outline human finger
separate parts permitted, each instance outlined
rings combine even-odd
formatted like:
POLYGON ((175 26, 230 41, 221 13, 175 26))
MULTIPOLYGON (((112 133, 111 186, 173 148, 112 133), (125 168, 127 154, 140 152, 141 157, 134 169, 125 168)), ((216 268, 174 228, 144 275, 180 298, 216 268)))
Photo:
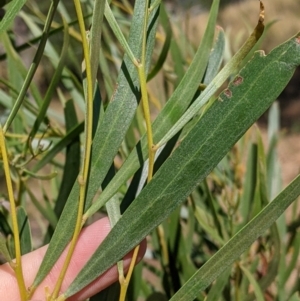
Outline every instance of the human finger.
MULTIPOLYGON (((83 229, 80 235, 69 266, 61 288, 61 292, 65 291, 88 260, 110 231, 110 225, 107 218, 104 218, 83 229)), ((14 273, 8 264, 5 264, 0 267, 0 290, 3 300, 20 301, 18 286, 14 273)), ((85 299, 103 289, 118 279, 117 267, 113 267, 106 272, 88 286, 68 300, 73 301, 80 301, 85 299)), ((26 288, 29 287, 32 283, 45 254, 47 249, 47 245, 21 257, 26 288)), ((32 300, 41 301, 45 299, 45 287, 48 287, 50 292, 53 290, 67 253, 67 247, 47 276, 37 289, 32 297, 32 300)), ((139 252, 138 261, 142 258, 146 247, 143 241, 139 252)), ((131 253, 124 260, 125 269, 129 265, 131 253)))

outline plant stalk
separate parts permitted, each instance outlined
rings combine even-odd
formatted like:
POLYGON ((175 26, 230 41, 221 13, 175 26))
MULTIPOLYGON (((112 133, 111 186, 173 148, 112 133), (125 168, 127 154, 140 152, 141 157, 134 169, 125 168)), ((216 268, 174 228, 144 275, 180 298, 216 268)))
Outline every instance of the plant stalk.
MULTIPOLYGON (((149 102, 147 88, 146 65, 146 51, 147 29, 149 17, 149 0, 145 0, 145 14, 143 26, 143 30, 142 35, 143 35, 142 46, 141 58, 137 65, 136 65, 140 82, 141 92, 141 97, 143 109, 147 132, 148 150, 149 155, 148 172, 147 182, 149 183, 153 176, 154 163, 155 155, 156 150, 153 147, 154 144, 153 139, 149 102)), ((130 263, 129 270, 126 276, 122 275, 119 275, 119 282, 120 280, 121 289, 119 301, 124 301, 126 296, 128 285, 130 281, 140 247, 140 245, 137 245, 134 250, 132 259, 130 263)))
POLYGON ((17 217, 16 207, 13 192, 12 181, 11 181, 9 164, 5 141, 4 133, 1 124, 0 126, 0 146, 3 163, 4 170, 7 187, 8 194, 10 205, 12 224, 13 234, 14 238, 15 252, 16 257, 15 262, 10 263, 11 267, 14 269, 19 289, 21 301, 27 301, 27 291, 25 286, 22 268, 21 254, 21 250, 17 217))
MULTIPOLYGON (((92 137, 93 105, 93 92, 92 71, 91 67, 90 54, 88 42, 86 36, 86 32, 83 15, 81 7, 80 0, 74 0, 75 7, 81 34, 82 38, 82 42, 84 58, 86 70, 87 93, 86 98, 86 106, 85 129, 85 136, 83 160, 82 168, 80 173, 78 177, 78 181, 80 186, 79 199, 77 218, 74 232, 67 256, 52 294, 50 300, 53 301, 57 298, 63 281, 69 265, 82 227, 82 219, 84 207, 86 192, 87 182, 89 171, 91 152, 92 137)), ((63 295, 58 298, 63 299, 63 295)))

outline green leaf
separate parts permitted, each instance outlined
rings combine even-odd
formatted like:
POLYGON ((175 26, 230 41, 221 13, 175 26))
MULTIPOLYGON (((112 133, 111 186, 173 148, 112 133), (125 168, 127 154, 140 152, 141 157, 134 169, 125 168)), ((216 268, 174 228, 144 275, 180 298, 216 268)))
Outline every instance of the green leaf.
POLYGON ((44 155, 32 169, 33 173, 38 171, 39 170, 52 160, 55 156, 73 141, 83 132, 84 128, 84 123, 82 122, 75 126, 60 140, 44 155))
MULTIPOLYGON (((71 190, 76 180, 79 173, 80 167, 80 141, 79 136, 73 138, 72 142, 66 146, 66 162, 65 160, 63 175, 59 192, 55 205, 54 211, 57 219, 59 219, 67 200, 71 190)), ((66 123, 66 129, 67 131, 77 124, 77 118, 75 108, 73 101, 69 100, 65 104, 64 110, 66 123)), ((57 224, 57 222, 54 226, 53 223, 48 229, 48 231, 44 239, 45 244, 49 242, 52 235, 57 224)))
POLYGON ((251 217, 255 216, 269 201, 267 193, 266 172, 266 159, 262 138, 259 129, 256 129, 256 134, 255 132, 257 143, 257 160, 256 165, 257 163, 256 172, 256 184, 252 208, 252 213, 251 217))
POLYGON ((11 262, 11 256, 9 250, 8 250, 5 237, 2 236, 2 234, 0 234, 0 254, 2 254, 4 258, 7 262, 11 262))
MULTIPOLYGON (((59 219, 68 196, 77 178, 79 172, 80 166, 80 140, 78 134, 71 142, 71 143, 66 146, 66 161, 64 166, 64 170, 61 187, 56 201, 55 212, 58 219, 59 219)), ((78 124, 74 103, 71 99, 65 103, 64 111, 66 123, 66 130, 68 131, 78 124)))
POLYGON ((185 285, 172 297, 170 301, 176 301, 183 300, 188 301, 192 300, 213 281, 229 266, 246 250, 247 250, 254 241, 267 230, 286 209, 300 194, 300 176, 299 176, 253 219, 240 231, 229 240, 224 247, 223 247, 205 263, 185 285))
POLYGON ((172 30, 171 25, 168 19, 168 15, 167 14, 163 3, 161 3, 160 14, 160 22, 165 31, 165 35, 166 35, 163 47, 155 65, 149 74, 147 78, 147 81, 149 81, 156 76, 163 66, 164 63, 167 58, 172 39, 172 30))
MULTIPOLYGON (((3 18, 0 22, 0 34, 8 29, 12 22, 15 18, 18 13, 26 2, 28 0, 15 0, 11 2, 7 8, 7 10, 3 18)), ((4 6, 5 4, 9 2, 10 1, 4 1, 2 0, 1 3, 0 7, 4 6)))
MULTIPOLYGON (((6 216, 1 210, 0 213, 0 231, 6 236, 11 235, 13 234, 12 229, 11 229, 9 224, 6 218, 6 216)), ((4 206, 6 206, 10 203, 7 201, 3 201, 7 204, 4 206)))
POLYGON ((218 301, 220 297, 221 293, 224 289, 226 285, 230 281, 231 269, 230 267, 229 269, 225 270, 216 281, 216 282, 209 291, 207 298, 205 301, 218 301))
POLYGON ((106 19, 115 35, 125 52, 128 56, 132 63, 137 60, 134 54, 131 49, 131 48, 127 42, 125 37, 122 32, 116 20, 110 7, 106 0, 105 7, 105 15, 106 19))
POLYGON ((252 142, 249 146, 247 163, 246 167, 246 171, 244 183, 244 187, 239 208, 239 212, 240 212, 243 220, 242 220, 241 224, 237 226, 238 228, 239 229, 247 223, 249 219, 250 213, 250 209, 253 202, 256 184, 257 152, 257 145, 253 143, 252 142))
POLYGON ((216 41, 215 42, 212 49, 209 59, 203 82, 204 85, 208 85, 216 76, 219 71, 221 65, 223 60, 223 56, 225 47, 225 35, 223 29, 219 27, 217 27, 216 41))
POLYGON ((181 53, 181 51, 177 43, 176 39, 172 39, 171 41, 170 50, 171 55, 174 66, 174 72, 176 76, 176 87, 180 83, 185 74, 185 72, 184 65, 185 61, 183 57, 183 53, 181 53))
MULTIPOLYGON (((31 232, 30 228, 27 214, 24 208, 22 207, 17 207, 17 219, 19 230, 19 235, 21 254, 23 255, 28 253, 32 251, 32 245, 31 232)), ((12 235, 11 240, 9 237, 9 248, 11 256, 14 258, 16 257, 15 252, 15 242, 12 235)))
POLYGON ((19 231, 21 248, 21 254, 23 255, 28 253, 32 251, 32 244, 30 227, 27 214, 24 208, 22 207, 18 207, 17 210, 17 219, 19 227, 19 231))
POLYGON ((220 234, 212 222, 207 220, 207 213, 201 208, 197 205, 195 205, 194 212, 195 217, 197 220, 199 224, 211 237, 211 238, 219 244, 222 245, 224 244, 223 238, 220 235, 220 234))
MULTIPOLYGON (((273 50, 267 57, 261 52, 256 53, 253 58, 219 97, 189 133, 172 155, 161 167, 149 183, 125 212, 122 217, 96 251, 66 292, 67 298, 84 287, 120 259, 142 240, 146 235, 158 225, 177 207, 182 203, 200 181, 204 179, 259 116, 266 110, 287 84, 300 62, 300 33, 290 40, 273 50)), ((257 234, 268 228, 285 209, 300 193, 299 177, 293 183, 254 220, 256 231, 252 232, 247 228, 238 234, 229 246, 235 245, 236 241, 241 242, 241 233, 246 241, 242 244, 246 248, 257 238, 257 234), (263 223, 264 227, 259 223, 263 223)), ((201 278, 205 287, 219 274, 216 270, 212 268, 211 273, 218 273, 206 278, 201 278)), ((220 258, 220 272, 226 267, 224 262, 229 263, 229 261, 220 258)), ((191 289, 200 282, 190 281, 191 289)), ((231 260, 235 260, 239 255, 233 256, 230 248, 231 260)), ((222 250, 228 252, 228 244, 222 250)), ((243 249, 239 248, 238 254, 243 249)))
POLYGON ((25 187, 25 188, 31 202, 36 208, 43 216, 49 223, 53 228, 54 228, 57 223, 57 219, 52 208, 46 200, 46 206, 43 206, 41 200, 38 200, 34 194, 26 184, 25 187))
MULTIPOLYGON (((9 87, 12 95, 14 95, 13 99, 13 103, 8 107, 10 107, 9 114, 6 119, 5 124, 7 123, 8 119, 10 119, 11 113, 14 109, 17 101, 14 97, 18 98, 25 78, 28 71, 26 67, 22 61, 18 53, 15 52, 11 39, 9 37, 8 33, 4 32, 1 36, 1 41, 5 50, 7 54, 8 68, 8 75, 9 87)), ((26 114, 20 114, 16 116, 16 118, 14 122, 12 130, 16 133, 22 134, 24 129, 24 124, 31 124, 31 118, 27 121, 25 118, 26 114)), ((38 102, 42 99, 37 87, 33 82, 30 87, 30 91, 34 100, 38 102)), ((10 121, 12 122, 13 117, 10 121)))
MULTIPOLYGON (((117 87, 114 94, 113 99, 108 106, 97 129, 93 142, 91 166, 87 196, 85 205, 88 209, 95 195, 106 175, 121 144, 134 115, 140 97, 138 76, 135 67, 126 55, 118 78, 117 87)), ((77 214, 78 204, 79 186, 76 181, 70 194, 67 202, 40 268, 36 277, 33 285, 36 286, 43 280, 59 257, 69 241, 74 230, 77 214)), ((142 37, 140 29, 143 22, 145 0, 136 3, 128 43, 135 55, 139 58, 141 49, 142 37)), ((147 56, 147 62, 150 63, 150 59, 154 45, 155 37, 157 15, 155 11, 150 18, 149 23, 148 41, 147 56)))
MULTIPOLYGON (((12 122, 17 114, 23 102, 26 95, 28 89, 31 85, 33 78, 43 54, 47 40, 48 34, 59 0, 54 0, 50 2, 50 6, 45 24, 44 23, 44 28, 42 37, 30 67, 27 73, 23 84, 19 92, 18 96, 10 113, 3 128, 4 132, 6 132, 12 122)), ((41 102, 39 98, 35 96, 35 99, 38 103, 39 107, 41 102)), ((16 2, 21 4, 21 1, 16 2)))
POLYGON ((300 301, 300 296, 299 292, 295 292, 290 298, 289 301, 300 301))
POLYGON ((228 77, 238 71, 240 65, 245 57, 254 46, 263 33, 264 27, 263 22, 260 17, 257 25, 252 33, 241 48, 232 58, 218 74, 209 84, 197 99, 193 103, 188 109, 179 119, 172 127, 161 139, 156 146, 159 147, 165 144, 172 137, 197 114, 202 107, 207 103, 222 86, 228 77))
POLYGON ((67 56, 68 52, 69 42, 69 29, 66 22, 64 20, 64 30, 63 47, 61 52, 61 56, 58 64, 53 75, 52 79, 48 88, 42 104, 39 110, 39 112, 31 131, 29 135, 28 136, 28 143, 31 143, 32 140, 38 131, 40 126, 44 120, 47 113, 48 108, 52 99, 58 84, 60 81, 63 70, 65 66, 67 56))
POLYGON ((255 300, 259 301, 263 301, 265 300, 264 297, 263 292, 262 292, 260 287, 254 276, 252 274, 245 266, 241 265, 240 267, 241 269, 244 273, 248 279, 254 290, 255 296, 255 300))
POLYGON ((300 248, 300 233, 296 232, 294 236, 293 242, 289 249, 286 250, 286 257, 282 259, 287 262, 287 254, 291 257, 288 263, 289 264, 284 264, 285 269, 284 270, 279 276, 280 282, 284 286, 287 282, 299 260, 300 248))
POLYGON ((96 77, 98 69, 99 63, 100 52, 101 42, 101 38, 103 26, 103 20, 105 5, 106 1, 102 0, 103 1, 94 1, 94 3, 92 21, 93 26, 91 27, 90 38, 90 57, 92 64, 91 63, 92 73, 92 84, 96 83, 96 77))
MULTIPOLYGON (((211 11, 206 31, 194 59, 179 85, 170 98, 165 106, 156 119, 153 124, 153 130, 154 140, 157 141, 165 134, 180 117, 187 108, 199 86, 199 82, 203 79, 213 42, 215 27, 219 4, 219 0, 214 0, 211 11)), ((137 171, 141 164, 141 154, 139 154, 138 147, 133 150, 114 179, 102 193, 96 203, 86 212, 89 217, 105 204, 108 199, 110 199, 122 184, 137 171)), ((147 144, 147 139, 145 135, 141 141, 141 149, 144 161, 148 157, 147 144)))
MULTIPOLYGON (((93 143, 93 155, 91 165, 92 165, 90 181, 87 198, 86 209, 91 205, 94 196, 107 173, 118 150, 124 138, 134 116, 137 105, 140 99, 139 84, 138 74, 136 68, 126 55, 118 78, 117 86, 114 92, 113 100, 109 104, 105 112, 104 117, 98 126, 93 143)), ((140 30, 143 19, 145 5, 144 1, 136 2, 128 43, 136 58, 140 57, 142 38, 140 30)), ((154 45, 157 19, 157 11, 150 16, 147 43, 147 65, 150 65, 151 56, 154 45)))
POLYGON ((271 107, 268 114, 268 137, 269 145, 267 157, 267 168, 268 192, 269 198, 273 198, 279 192, 282 187, 282 180, 281 176, 282 174, 277 152, 276 148, 280 129, 280 120, 279 103, 275 102, 271 107))

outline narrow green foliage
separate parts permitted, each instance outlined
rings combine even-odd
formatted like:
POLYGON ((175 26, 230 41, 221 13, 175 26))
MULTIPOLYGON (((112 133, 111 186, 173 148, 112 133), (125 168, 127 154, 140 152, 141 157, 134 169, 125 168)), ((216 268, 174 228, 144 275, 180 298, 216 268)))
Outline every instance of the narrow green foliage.
POLYGON ((26 2, 26 0, 11 1, 2 0, 0 4, 0 7, 2 7, 8 3, 10 2, 9 6, 7 6, 7 11, 6 11, 4 16, 0 23, 0 34, 7 30, 11 25, 16 16, 26 2))
POLYGON ((49 106, 56 88, 61 78, 62 72, 65 65, 66 59, 68 53, 69 41, 69 35, 68 31, 69 29, 65 21, 64 24, 64 42, 62 50, 60 59, 47 91, 44 100, 32 129, 28 137, 28 142, 30 143, 39 129, 39 128, 41 124, 44 120, 49 106))
POLYGON ((231 264, 261 235, 267 230, 286 209, 300 194, 300 176, 299 176, 281 193, 238 233, 222 248, 203 265, 197 272, 171 299, 171 301, 176 301, 183 300, 188 301, 196 298, 200 291, 204 290, 207 286, 231 264))
POLYGON ((5 238, 1 234, 0 237, 0 253, 8 263, 9 262, 12 260, 11 255, 7 247, 7 242, 5 238))
MULTIPOLYGON (((194 127, 170 157, 155 175, 153 179, 143 190, 112 230, 67 291, 65 296, 71 296, 102 273, 115 262, 121 258, 145 237, 151 230, 165 219, 190 193, 194 188, 219 162, 229 150, 253 123, 271 104, 285 86, 293 74, 296 66, 300 64, 299 56, 300 46, 297 41, 299 34, 277 48, 266 56, 259 51, 233 80, 225 91, 221 93, 217 100, 194 127), (279 75, 274 79, 274 72, 279 75), (271 91, 266 95, 265 90, 271 91)), ((297 189, 299 180, 297 180, 278 198, 279 206, 277 215, 270 211, 265 227, 257 229, 265 231, 287 208, 282 206, 281 202, 290 203, 300 194, 297 189), (291 193, 287 199, 287 191, 291 193)), ((246 239, 247 248, 259 235, 255 234, 252 240, 246 239)), ((212 275, 206 282, 207 286, 212 279, 212 275)), ((230 260, 236 259, 241 253, 230 260)), ((230 255, 233 246, 230 245, 230 255)), ((261 219, 261 212, 257 217, 261 219)), ((259 223, 256 223, 257 227, 261 227, 259 223)), ((187 296, 183 292, 181 296, 187 296)), ((273 200, 272 204, 277 204, 273 200)))
POLYGON ((31 232, 29 224, 28 217, 24 208, 22 207, 18 207, 17 210, 18 225, 20 226, 20 230, 19 228, 20 233, 20 237, 21 251, 22 255, 26 254, 32 251, 32 247, 31 232))
MULTIPOLYGON (((106 175, 114 157, 124 137, 132 119, 140 96, 138 89, 138 78, 136 72, 135 67, 129 59, 125 57, 121 70, 113 100, 106 109, 104 117, 99 125, 95 134, 92 153, 97 155, 92 157, 91 165, 90 178, 85 207, 89 207, 95 194, 106 175)), ((77 181, 74 185, 67 202, 43 262, 37 275, 34 285, 37 286, 48 273, 64 249, 72 235, 75 225, 77 213, 77 207, 79 188, 77 181)), ((139 56, 142 35, 135 33, 143 22, 143 14, 144 2, 136 6, 137 12, 131 26, 131 33, 129 39, 129 44, 137 56, 139 56)), ((147 60, 150 62, 150 57, 153 47, 154 42, 155 26, 150 28, 148 44, 147 60)), ((154 13, 149 22, 156 22, 157 17, 154 13)))
MULTIPOLYGON (((211 12, 210 17, 205 34, 194 58, 190 66, 179 85, 170 98, 156 119, 153 123, 153 128, 154 142, 156 143, 170 128, 178 119, 188 106, 192 100, 193 96, 197 90, 199 83, 204 75, 213 41, 215 27, 219 2, 215 0, 211 12)), ((140 155, 138 150, 136 147, 123 165, 121 170, 117 173, 114 180, 104 191, 97 202, 86 212, 89 217, 105 204, 105 203, 128 178, 133 175, 136 170, 140 167, 140 155)), ((143 136, 140 147, 144 161, 147 157, 147 151, 146 136, 143 136)))
MULTIPOLYGON (((48 33, 50 29, 51 23, 53 19, 59 0, 53 0, 50 5, 46 22, 44 27, 43 34, 41 41, 37 50, 34 58, 21 89, 21 90, 9 116, 3 128, 4 132, 6 132, 16 115, 20 108, 24 100, 24 98, 31 83, 34 75, 36 71, 43 54, 47 40, 48 33)), ((12 3, 22 3, 22 1, 16 1, 12 3)))

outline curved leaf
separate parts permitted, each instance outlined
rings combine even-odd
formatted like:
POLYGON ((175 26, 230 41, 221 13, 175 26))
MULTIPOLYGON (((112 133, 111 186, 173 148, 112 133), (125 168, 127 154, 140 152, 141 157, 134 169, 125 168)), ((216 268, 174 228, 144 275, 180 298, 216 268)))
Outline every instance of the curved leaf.
POLYGON ((168 15, 167 14, 163 3, 161 3, 160 16, 160 20, 161 24, 165 31, 165 35, 166 35, 163 47, 155 65, 151 71, 150 70, 149 74, 147 78, 147 81, 149 81, 157 75, 157 74, 161 69, 166 59, 169 52, 170 44, 171 46, 172 37, 173 33, 172 32, 171 25, 168 19, 168 15))
POLYGON ((57 86, 61 78, 62 73, 65 66, 66 60, 68 54, 69 40, 68 26, 66 22, 64 20, 64 34, 63 45, 60 58, 57 66, 51 80, 50 84, 48 88, 42 104, 31 131, 28 136, 28 142, 29 144, 34 137, 39 129, 39 128, 42 123, 46 118, 47 111, 48 109, 54 94, 57 86))
POLYGON ((248 279, 250 283, 253 287, 254 288, 255 300, 260 301, 265 301, 263 293, 257 281, 253 275, 250 271, 250 270, 243 266, 240 266, 242 270, 248 279))
POLYGON ((30 228, 27 214, 24 208, 22 207, 18 207, 17 210, 17 214, 18 224, 20 228, 19 231, 20 231, 19 235, 20 237, 21 251, 22 255, 26 254, 32 251, 32 245, 31 232, 30 228))
MULTIPOLYGON (((89 207, 95 194, 103 181, 122 142, 133 117, 140 98, 138 76, 135 67, 126 55, 118 78, 117 86, 112 100, 108 106, 99 124, 93 142, 90 178, 85 207, 89 207)), ((35 287, 43 280, 59 257, 69 241, 74 230, 77 214, 79 189, 79 185, 76 181, 71 192, 46 254, 33 285, 35 287)), ((135 11, 131 27, 131 32, 129 38, 129 44, 136 56, 139 57, 141 46, 142 38, 140 30, 143 20, 145 0, 136 2, 135 11)), ((149 23, 147 61, 149 63, 155 39, 155 26, 158 14, 154 13, 151 17, 149 23)))
MULTIPOLYGON (((3 18, 0 22, 0 35, 3 31, 7 30, 18 13, 26 2, 28 0, 20 0, 16 1, 13 1, 10 3, 8 8, 3 18)), ((1 7, 9 2, 7 1, 6 0, 4 4, 3 5, 3 1, 2 0, 1 7)))
MULTIPOLYGON (((120 259, 142 240, 145 236, 165 219, 176 207, 182 203, 200 181, 204 179, 245 132, 263 113, 280 93, 289 81, 300 62, 300 33, 287 42, 279 46, 266 56, 261 52, 257 52, 249 63, 241 70, 239 74, 221 94, 190 132, 168 160, 162 166, 155 175, 151 182, 145 187, 136 199, 129 207, 122 217, 96 251, 66 292, 65 296, 69 297, 84 287, 120 259)), ((233 246, 239 246, 238 252, 242 250, 240 243, 246 248, 266 229, 271 225, 286 208, 300 193, 300 176, 295 181, 260 213, 251 224, 236 235, 234 240, 229 245, 231 249, 227 245, 221 250, 227 250, 227 257, 222 253, 218 258, 219 270, 206 264, 204 275, 201 270, 200 283, 196 275, 189 283, 192 299, 185 298, 180 300, 194 300, 195 296, 194 287, 201 283, 201 287, 206 287, 226 267, 225 262, 229 264, 229 259, 234 260, 230 255, 233 246), (253 223, 255 230, 251 231, 253 223), (244 233, 249 234, 249 239, 244 233)), ((185 292, 173 299, 179 301, 182 295, 186 296, 185 292)))
POLYGON ((182 300, 187 301, 194 300, 200 291, 204 290, 213 281, 231 264, 246 250, 247 250, 254 241, 268 229, 285 210, 300 194, 300 175, 295 180, 253 219, 240 231, 228 241, 226 245, 223 247, 202 266, 186 284, 172 297, 170 301, 177 301, 182 300))
POLYGON ((7 262, 11 262, 12 260, 11 255, 7 247, 6 240, 6 238, 2 236, 1 232, 0 234, 0 253, 4 258, 7 262))
MULTIPOLYGON (((207 64, 213 43, 214 34, 219 4, 219 0, 214 0, 211 10, 210 17, 205 34, 194 58, 189 68, 178 86, 170 98, 165 106, 156 119, 153 124, 153 130, 154 140, 157 141, 166 133, 185 111, 191 102, 194 95, 197 90, 206 70, 207 64)), ((100 196, 96 203, 91 206, 87 213, 88 217, 94 213, 105 204, 105 203, 129 177, 131 177, 141 165, 141 161, 146 159, 147 155, 147 139, 145 135, 141 141, 141 142, 131 153, 123 165, 120 171, 116 175, 115 179, 110 183, 100 196), (142 155, 138 153, 142 151, 142 155)))

